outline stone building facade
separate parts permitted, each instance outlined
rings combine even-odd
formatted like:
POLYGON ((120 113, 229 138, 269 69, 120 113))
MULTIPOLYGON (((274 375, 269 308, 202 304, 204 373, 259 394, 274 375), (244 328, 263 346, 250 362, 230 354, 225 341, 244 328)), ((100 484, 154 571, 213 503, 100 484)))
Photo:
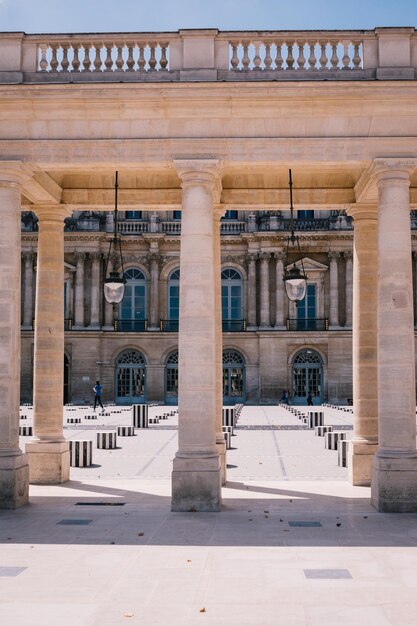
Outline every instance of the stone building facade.
MULTIPOLYGON (((346 403, 352 395, 351 349, 352 309, 352 220, 342 211, 315 211, 304 208, 295 211, 295 226, 300 237, 301 255, 290 250, 287 259, 287 241, 290 218, 289 211, 227 212, 221 223, 224 402, 271 403, 279 400, 284 389, 288 389, 293 403, 304 403, 309 389, 317 403, 326 401, 346 403), (302 259, 308 278, 307 308, 304 303, 297 307, 285 296, 283 278, 285 264, 302 259)), ((177 401, 178 301, 178 282, 181 218, 179 210, 157 214, 139 211, 123 212, 119 222, 127 287, 126 297, 120 305, 109 305, 104 301, 102 285, 113 223, 113 213, 74 212, 65 224, 65 401, 76 403, 91 402, 93 381, 101 379, 107 401, 119 403, 154 401, 173 403, 177 401), (120 363, 127 358, 138 362, 120 363)), ((32 396, 34 295, 36 275, 37 221, 34 213, 24 213, 22 222, 22 402, 31 402, 32 396)))

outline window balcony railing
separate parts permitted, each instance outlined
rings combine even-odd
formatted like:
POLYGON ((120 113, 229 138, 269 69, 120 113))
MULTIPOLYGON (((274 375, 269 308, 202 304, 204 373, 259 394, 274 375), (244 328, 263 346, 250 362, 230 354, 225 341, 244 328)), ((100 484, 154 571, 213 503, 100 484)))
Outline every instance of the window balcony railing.
POLYGON ((242 332, 246 331, 247 323, 246 324, 246 319, 234 320, 227 319, 223 319, 222 322, 222 331, 225 332, 242 332))
MULTIPOLYGON (((73 324, 73 319, 71 318, 64 318, 64 331, 68 331, 72 330, 73 324)), ((35 318, 32 318, 32 329, 34 332, 35 328, 35 318)))
POLYGON ((114 320, 114 330, 117 332, 146 332, 148 325, 148 319, 143 320, 127 319, 114 320))
POLYGON ((327 331, 329 327, 328 318, 320 319, 317 318, 305 319, 287 318, 287 330, 292 331, 327 331))
POLYGON ((160 319, 160 331, 163 332, 178 332, 179 326, 179 320, 164 320, 160 319))

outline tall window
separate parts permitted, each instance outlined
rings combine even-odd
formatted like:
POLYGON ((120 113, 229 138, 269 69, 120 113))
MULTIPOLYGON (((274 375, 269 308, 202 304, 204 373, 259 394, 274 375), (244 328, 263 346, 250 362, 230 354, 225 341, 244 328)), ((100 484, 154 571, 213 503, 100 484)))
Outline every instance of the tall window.
POLYGON ((143 326, 146 319, 146 282, 144 274, 140 270, 135 268, 131 268, 126 271, 124 275, 126 282, 125 294, 120 306, 119 324, 122 330, 143 330, 143 326))
POLYGON ((243 281, 239 272, 231 268, 222 271, 221 276, 222 311, 223 331, 232 330, 240 330, 236 326, 243 323, 243 281))
POLYGON ((125 219, 132 220, 141 220, 143 217, 143 212, 141 211, 125 211, 125 219))
POLYGON ((178 269, 171 273, 168 282, 168 316, 169 320, 178 321, 179 319, 179 292, 180 270, 178 269))
POLYGON ((123 404, 141 403, 145 401, 146 367, 146 362, 144 357, 140 352, 133 350, 129 350, 122 353, 117 360, 115 376, 116 376, 116 402, 123 404))
POLYGON ((316 322, 316 284, 308 284, 307 286, 306 295, 304 299, 298 303, 297 310, 297 330, 314 330, 316 322))

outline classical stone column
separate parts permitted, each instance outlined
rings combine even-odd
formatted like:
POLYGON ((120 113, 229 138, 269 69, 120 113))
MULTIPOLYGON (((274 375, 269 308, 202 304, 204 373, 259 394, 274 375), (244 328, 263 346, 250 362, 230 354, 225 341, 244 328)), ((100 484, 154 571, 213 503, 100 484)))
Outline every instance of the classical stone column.
MULTIPOLYGON (((104 330, 113 330, 114 326, 114 305, 104 300, 104 330)), ((112 258, 109 257, 107 267, 107 277, 113 270, 114 266, 112 258)))
POLYGON ((352 252, 349 251, 344 254, 346 263, 345 270, 346 281, 345 290, 345 299, 346 309, 345 307, 346 314, 345 327, 352 327, 352 309, 353 287, 353 263, 352 259, 353 257, 352 252))
POLYGON ((24 261, 24 291, 23 314, 23 328, 30 329, 32 328, 33 314, 32 305, 33 307, 33 254, 31 251, 23 253, 24 261))
POLYGON ((36 206, 36 213, 39 219, 37 276, 36 287, 34 367, 34 440, 26 444, 30 473, 30 482, 56 484, 64 482, 69 479, 69 445, 63 434, 63 401, 64 355, 64 218, 72 214, 65 205, 36 206))
POLYGON ((285 253, 281 251, 275 253, 276 263, 276 313, 275 328, 280 329, 285 329, 285 300, 286 298, 283 277, 284 275, 284 267, 285 253))
POLYGON ((159 330, 159 318, 158 314, 159 310, 159 273, 160 255, 157 253, 152 253, 150 257, 150 271, 151 275, 150 294, 150 330, 156 331, 159 330))
POLYGON ((377 177, 379 204, 378 227, 378 370, 379 448, 373 460, 371 494, 372 503, 379 511, 404 512, 417 512, 417 460, 416 441, 415 348, 413 318, 413 304, 409 194, 410 168, 398 164, 389 168, 382 163, 377 170, 377 177))
POLYGON ((417 252, 413 252, 412 255, 413 261, 413 265, 414 273, 413 271, 414 283, 414 292, 413 296, 414 312, 414 324, 416 328, 417 326, 417 252))
POLYGON ((0 165, 0 291, 0 463, 0 509, 13 509, 28 503, 28 466, 26 457, 19 448, 20 363, 21 287, 21 234, 20 230, 21 192, 21 184, 24 178, 24 171, 19 163, 11 164, 3 162, 0 165))
POLYGON ((353 271, 353 405, 354 430, 349 450, 349 480, 354 485, 370 486, 371 480, 371 470, 372 458, 377 449, 378 435, 378 392, 377 369, 377 206, 356 204, 349 209, 349 214, 354 218, 353 271))
POLYGON ((102 254, 98 252, 90 253, 90 257, 92 260, 92 273, 91 296, 91 309, 90 326, 96 328, 100 328, 100 295, 103 289, 100 279, 100 270, 102 254))
POLYGON ((330 261, 330 309, 329 322, 330 328, 339 328, 339 305, 338 282, 338 261, 341 253, 335 252, 330 252, 328 256, 330 261))
POLYGON ((257 285, 256 276, 256 261, 257 255, 250 253, 248 256, 248 320, 247 318, 248 329, 256 327, 256 283, 257 285))
POLYGON ((171 507, 173 511, 219 511, 221 507, 221 471, 216 439, 217 422, 216 361, 218 357, 217 334, 221 321, 220 309, 216 304, 216 283, 221 280, 215 260, 213 205, 215 192, 219 185, 218 162, 214 160, 196 160, 175 160, 178 173, 182 182, 182 219, 180 257, 180 308, 179 331, 179 426, 178 435, 179 447, 173 463, 172 484, 172 502, 171 507))
POLYGON ((263 328, 270 328, 270 308, 269 285, 269 264, 270 254, 263 252, 260 256, 261 261, 260 274, 260 326, 263 328))
POLYGON ((225 214, 223 210, 216 208, 213 212, 214 223, 213 230, 213 254, 215 285, 215 307, 216 323, 215 328, 216 354, 215 358, 216 364, 216 444, 219 455, 221 468, 221 482, 223 486, 226 483, 227 475, 226 445, 222 429, 223 387, 223 337, 221 319, 222 321, 221 288, 221 217, 225 214))
POLYGON ((75 252, 76 265, 75 286, 75 290, 74 298, 75 296, 74 313, 74 328, 84 328, 84 274, 85 252, 75 252))

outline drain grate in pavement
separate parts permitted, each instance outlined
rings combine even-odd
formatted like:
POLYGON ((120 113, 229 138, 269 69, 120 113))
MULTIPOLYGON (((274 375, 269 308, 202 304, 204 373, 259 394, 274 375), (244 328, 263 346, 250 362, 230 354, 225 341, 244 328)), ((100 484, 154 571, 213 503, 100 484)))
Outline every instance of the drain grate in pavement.
POLYGON ((76 502, 75 505, 82 506, 123 506, 127 503, 113 502, 76 502))
POLYGON ((15 577, 22 573, 23 571, 27 569, 27 567, 4 566, 0 566, 0 577, 15 577))
POLYGON ((57 524, 61 524, 63 526, 87 526, 94 520, 90 519, 63 519, 59 522, 57 522, 57 524))
POLYGON ((309 579, 353 579, 348 569, 303 569, 306 578, 309 579))
POLYGON ((288 525, 292 527, 322 527, 321 523, 317 521, 290 521, 289 520, 288 525))

